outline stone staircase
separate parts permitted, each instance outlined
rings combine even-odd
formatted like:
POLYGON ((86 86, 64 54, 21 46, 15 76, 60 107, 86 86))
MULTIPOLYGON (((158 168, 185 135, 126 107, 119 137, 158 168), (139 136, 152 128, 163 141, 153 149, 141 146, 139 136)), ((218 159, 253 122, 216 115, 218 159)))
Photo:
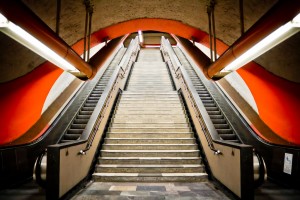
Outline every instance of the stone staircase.
POLYGON ((207 180, 207 175, 204 170, 198 148, 183 105, 178 94, 174 89, 166 65, 163 61, 159 49, 141 49, 138 59, 134 66, 126 91, 123 92, 117 104, 113 118, 106 134, 105 142, 102 147, 94 175, 93 176, 95 181, 125 181, 130 182, 135 181, 139 182, 190 181, 198 181, 207 180))

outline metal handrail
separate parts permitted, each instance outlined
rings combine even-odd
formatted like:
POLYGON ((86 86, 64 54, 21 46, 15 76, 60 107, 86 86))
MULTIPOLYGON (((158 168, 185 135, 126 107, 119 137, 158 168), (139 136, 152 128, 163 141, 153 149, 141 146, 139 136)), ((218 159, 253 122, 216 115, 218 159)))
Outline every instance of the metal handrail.
POLYGON ((216 131, 212 125, 209 127, 207 126, 205 121, 199 108, 200 107, 198 101, 195 100, 196 95, 196 91, 193 91, 189 88, 193 88, 192 85, 191 81, 186 77, 188 77, 186 73, 180 63, 171 46, 169 42, 168 44, 168 40, 163 37, 162 36, 161 44, 161 48, 164 52, 164 54, 168 56, 169 60, 167 61, 168 65, 172 67, 177 78, 182 78, 182 84, 184 85, 184 89, 188 92, 189 96, 189 100, 190 99, 197 118, 201 126, 203 132, 207 141, 209 148, 213 151, 215 155, 221 154, 221 151, 215 148, 213 142, 214 139, 212 138, 211 133, 212 132, 215 137, 219 137, 216 131), (177 67, 174 66, 176 65, 177 67))
POLYGON ((87 128, 84 131, 82 135, 81 140, 87 140, 87 143, 86 148, 79 151, 79 154, 85 155, 86 153, 91 147, 99 126, 101 122, 104 117, 107 107, 107 106, 112 98, 111 94, 113 90, 117 89, 115 85, 118 83, 118 79, 119 77, 122 79, 127 70, 132 63, 132 58, 134 58, 138 49, 138 41, 136 37, 134 40, 132 40, 123 58, 116 69, 115 70, 100 99, 97 105, 97 107, 101 108, 100 113, 97 117, 96 120, 93 120, 87 124, 87 128), (90 127, 89 124, 93 124, 90 127), (124 68, 122 67, 125 66, 124 68))

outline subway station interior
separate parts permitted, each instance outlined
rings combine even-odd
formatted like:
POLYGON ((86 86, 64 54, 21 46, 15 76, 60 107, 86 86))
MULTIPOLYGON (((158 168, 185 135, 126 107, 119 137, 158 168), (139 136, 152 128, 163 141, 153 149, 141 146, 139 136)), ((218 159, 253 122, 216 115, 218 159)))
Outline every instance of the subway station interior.
POLYGON ((0 193, 0 199, 11 200, 44 200, 67 199, 77 200, 116 199, 300 199, 300 30, 300 0, 182 0, 75 0, 0 0, 0 193))

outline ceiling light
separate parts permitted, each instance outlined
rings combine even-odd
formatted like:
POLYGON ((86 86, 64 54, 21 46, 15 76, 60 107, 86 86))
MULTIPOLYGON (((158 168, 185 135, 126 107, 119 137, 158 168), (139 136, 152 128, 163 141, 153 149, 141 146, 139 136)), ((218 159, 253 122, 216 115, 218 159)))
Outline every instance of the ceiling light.
POLYGON ((140 43, 142 44, 144 42, 143 39, 143 35, 141 30, 139 30, 138 33, 138 38, 140 43))
POLYGON ((18 42, 31 50, 64 70, 69 71, 78 71, 75 67, 57 54, 52 50, 35 38, 27 32, 20 27, 9 21, 0 13, 0 31, 18 42))
POLYGON ((300 29, 299 27, 300 21, 300 14, 298 14, 293 20, 280 27, 265 38, 252 47, 247 51, 228 65, 225 68, 220 71, 223 72, 228 72, 236 70, 241 67, 253 60, 280 43, 297 33, 300 29))

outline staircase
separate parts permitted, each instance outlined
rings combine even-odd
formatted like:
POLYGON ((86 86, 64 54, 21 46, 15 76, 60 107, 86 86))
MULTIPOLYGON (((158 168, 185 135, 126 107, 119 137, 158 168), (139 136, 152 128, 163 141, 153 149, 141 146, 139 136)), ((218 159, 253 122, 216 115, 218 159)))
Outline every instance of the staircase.
POLYGON ((132 73, 128 83, 127 90, 123 92, 116 106, 114 114, 107 132, 106 137, 99 156, 95 172, 93 176, 95 181, 123 181, 130 182, 134 181, 139 182, 190 181, 198 181, 207 180, 207 175, 204 170, 199 152, 198 146, 186 115, 184 107, 178 94, 173 87, 168 70, 162 59, 161 53, 159 49, 142 49, 139 54, 137 62, 134 64, 132 73))

